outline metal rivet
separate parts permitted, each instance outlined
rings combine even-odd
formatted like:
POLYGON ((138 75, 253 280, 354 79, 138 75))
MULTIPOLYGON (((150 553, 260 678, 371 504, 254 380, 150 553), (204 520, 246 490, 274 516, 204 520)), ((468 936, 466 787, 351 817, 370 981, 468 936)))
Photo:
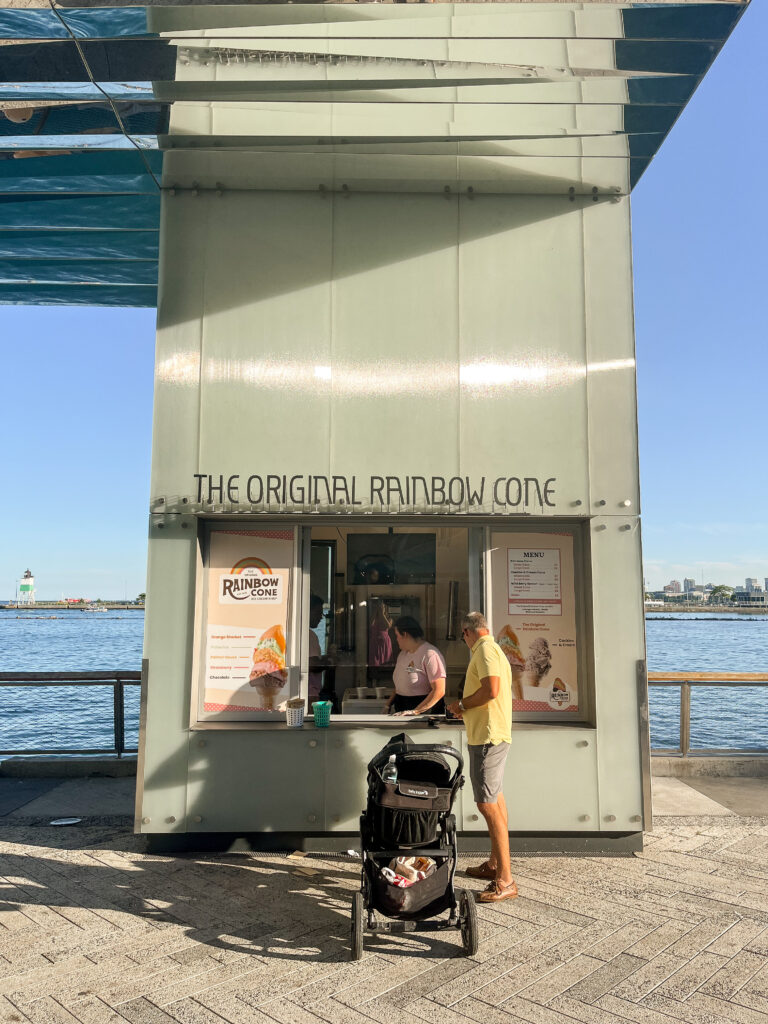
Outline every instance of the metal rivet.
POLYGON ((142 820, 142 824, 148 824, 152 821, 150 817, 143 817, 142 820))
POLYGON ((472 814, 470 815, 469 816, 469 820, 472 821, 477 821, 480 817, 476 814, 472 814))
POLYGON ((632 530, 630 529, 632 528, 631 524, 622 524, 619 529, 622 531, 632 530))
POLYGON ((626 499, 621 502, 620 503, 620 507, 631 507, 632 503, 630 499, 626 499))
POLYGON ((616 816, 612 814, 610 814, 605 816, 604 820, 607 822, 613 822, 616 820, 616 816))
POLYGON ((183 529, 185 529, 189 528, 189 524, 183 521, 181 525, 183 529))
POLYGON ((641 815, 637 814, 630 817, 630 821, 635 822, 639 822, 643 819, 641 819, 641 815))
POLYGON ((574 507, 577 507, 582 505, 582 500, 580 499, 576 499, 570 504, 574 507))
POLYGON ((175 823, 176 821, 176 817, 172 815, 166 818, 166 823, 171 824, 175 823))
POLYGON ((309 814, 307 817, 307 821, 310 823, 315 823, 317 820, 317 816, 314 814, 309 814))
POLYGON ((188 504, 189 502, 189 498, 187 497, 183 497, 182 499, 182 503, 184 504, 188 504))
POLYGON ((206 745, 206 741, 202 739, 198 740, 197 745, 200 748, 204 748, 206 745))
POLYGON ((579 740, 577 744, 578 747, 588 747, 589 745, 589 741, 587 740, 579 740))
POLYGON ((203 820, 202 816, 198 815, 197 815, 193 817, 193 822, 196 823, 201 823, 203 820))
POLYGON ((606 500, 604 499, 600 499, 595 501, 595 505, 599 507, 607 505, 606 504, 606 500))
POLYGON ((309 744, 309 747, 313 748, 317 747, 317 741, 315 740, 310 740, 308 746, 309 744))
POLYGON ((579 817, 579 820, 585 822, 589 822, 591 819, 590 815, 586 814, 584 814, 579 817))
POLYGON ((596 531, 602 531, 607 529, 607 528, 606 524, 600 524, 595 527, 596 531))
POLYGON ((158 522, 155 524, 158 529, 164 528, 164 523, 162 522, 158 522))

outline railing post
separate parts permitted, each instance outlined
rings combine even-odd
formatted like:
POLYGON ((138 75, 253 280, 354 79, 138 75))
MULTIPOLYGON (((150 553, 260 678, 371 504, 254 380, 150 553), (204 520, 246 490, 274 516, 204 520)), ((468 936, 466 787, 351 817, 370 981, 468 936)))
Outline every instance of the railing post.
POLYGON ((113 709, 114 727, 115 749, 117 757, 121 758, 124 748, 125 735, 124 734, 124 690, 123 681, 118 677, 115 681, 113 687, 113 709))
POLYGON ((682 756, 687 756, 690 750, 690 736, 691 686, 690 682, 681 682, 680 701, 680 748, 682 756))

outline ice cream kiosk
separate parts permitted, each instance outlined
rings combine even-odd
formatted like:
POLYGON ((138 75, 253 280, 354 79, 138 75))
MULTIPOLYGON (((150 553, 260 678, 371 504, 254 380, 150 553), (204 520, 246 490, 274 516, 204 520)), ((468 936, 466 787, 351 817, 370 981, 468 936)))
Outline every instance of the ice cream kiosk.
MULTIPOLYGON (((405 722, 383 714, 396 651, 387 622, 410 614, 446 659, 448 696, 457 695, 468 661, 459 621, 468 610, 483 610, 513 666, 514 726, 505 784, 513 850, 638 850, 650 819, 629 194, 742 11, 742 3, 467 3, 361 3, 151 6, 148 21, 155 40, 175 47, 174 71, 152 86, 171 114, 163 149, 159 286, 147 613, 136 826, 159 849, 229 844, 240 836, 254 846, 344 848, 355 842, 368 761, 405 722), (337 702, 329 727, 287 726, 285 701, 309 698, 313 674, 337 702)), ((462 723, 408 718, 412 738, 466 748, 462 723)), ((456 806, 465 849, 484 829, 467 786, 456 806)))

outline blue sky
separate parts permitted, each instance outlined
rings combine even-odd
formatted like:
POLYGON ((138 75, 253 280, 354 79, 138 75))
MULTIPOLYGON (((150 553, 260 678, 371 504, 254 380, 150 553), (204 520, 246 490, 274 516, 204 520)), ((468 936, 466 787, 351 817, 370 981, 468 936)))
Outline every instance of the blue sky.
MULTIPOLYGON (((645 575, 653 589, 673 577, 742 585, 746 576, 768 577, 768 474, 766 470, 766 258, 764 245, 767 223, 763 174, 768 158, 765 105, 764 48, 768 33, 768 6, 755 0, 633 194, 633 222, 642 499, 645 575)), ((0 600, 13 596, 15 579, 29 566, 38 576, 38 597, 132 598, 144 590, 151 425, 154 311, 16 307, 1 307, 3 370, 0 386, 3 432, 0 568, 0 600)))
POLYGON ((760 194, 768 153, 765 76, 761 73, 768 30, 768 5, 757 0, 749 8, 633 194, 633 226, 639 406, 641 487, 645 577, 654 589, 674 577, 743 585, 746 576, 768 577, 768 481, 766 447, 766 265, 765 239, 768 219, 760 194))

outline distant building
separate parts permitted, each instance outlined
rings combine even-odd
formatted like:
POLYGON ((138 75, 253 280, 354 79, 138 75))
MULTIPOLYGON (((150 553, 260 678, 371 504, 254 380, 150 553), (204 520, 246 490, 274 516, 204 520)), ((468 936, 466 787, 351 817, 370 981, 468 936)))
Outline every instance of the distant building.
POLYGON ((669 584, 664 587, 664 594, 678 594, 682 593, 682 588, 680 582, 676 580, 671 580, 669 584))
POLYGON ((683 585, 683 589, 684 593, 689 593, 693 591, 696 587, 696 583, 695 579, 691 578, 684 578, 683 585))
POLYGON ((764 589, 767 593, 768 591, 768 578, 767 576, 764 580, 764 589))
POLYGON ((756 589, 758 585, 758 580, 755 578, 746 578, 745 583, 745 589, 747 593, 750 593, 756 589))

